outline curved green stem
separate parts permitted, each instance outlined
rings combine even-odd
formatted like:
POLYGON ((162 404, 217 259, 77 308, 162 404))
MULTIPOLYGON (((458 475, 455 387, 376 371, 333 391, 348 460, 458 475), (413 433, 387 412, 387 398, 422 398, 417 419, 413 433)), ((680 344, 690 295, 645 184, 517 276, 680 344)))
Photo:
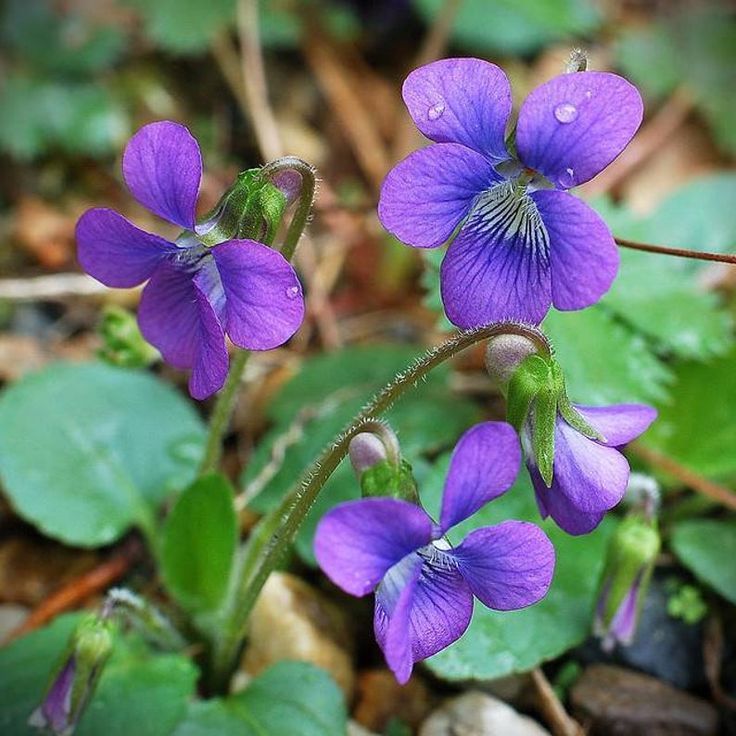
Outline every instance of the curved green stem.
POLYGON ((346 454, 351 438, 363 429, 364 423, 373 421, 385 411, 409 388, 415 385, 434 368, 474 344, 502 334, 518 334, 533 340, 544 353, 549 354, 549 345, 543 335, 536 328, 516 323, 494 323, 461 333, 439 346, 431 349, 397 376, 374 396, 344 431, 340 433, 313 463, 280 504, 261 521, 252 534, 241 563, 237 582, 225 614, 220 636, 215 645, 213 671, 216 683, 221 687, 227 681, 241 644, 246 634, 248 617, 265 582, 294 538, 299 527, 326 482, 346 454))
POLYGON ((281 253, 287 260, 291 260, 309 218, 316 193, 316 170, 311 165, 295 156, 285 156, 264 166, 261 170, 261 174, 277 186, 280 175, 296 172, 301 178, 298 204, 293 216, 281 247, 281 253))
POLYGON ((231 363, 225 385, 218 395, 211 417, 204 456, 199 469, 200 476, 216 469, 222 456, 223 444, 223 439, 229 425, 238 391, 249 355, 248 351, 240 350, 235 353, 231 363))

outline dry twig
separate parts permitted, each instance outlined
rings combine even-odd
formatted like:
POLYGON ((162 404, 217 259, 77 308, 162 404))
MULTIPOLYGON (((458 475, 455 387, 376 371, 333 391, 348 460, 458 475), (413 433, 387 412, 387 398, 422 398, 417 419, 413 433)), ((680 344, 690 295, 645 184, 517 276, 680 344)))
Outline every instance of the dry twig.
POLYGON ((530 673, 536 692, 539 707, 545 719, 549 724, 555 736, 584 736, 584 731, 580 724, 567 713, 541 668, 537 667, 530 673))

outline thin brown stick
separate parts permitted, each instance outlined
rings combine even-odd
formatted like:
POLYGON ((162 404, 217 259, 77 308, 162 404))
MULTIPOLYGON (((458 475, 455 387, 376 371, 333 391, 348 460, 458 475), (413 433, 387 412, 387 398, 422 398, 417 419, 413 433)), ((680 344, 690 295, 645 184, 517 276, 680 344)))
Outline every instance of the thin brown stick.
POLYGON ((258 5, 256 0, 239 0, 237 7, 237 26, 241 49, 241 73, 243 86, 248 104, 248 109, 260 150, 267 161, 283 156, 283 147, 276 120, 268 99, 268 92, 262 53, 259 28, 258 5))
POLYGON ((610 191, 661 147, 663 142, 670 138, 685 121, 693 109, 694 103, 691 95, 683 88, 678 88, 652 118, 647 122, 622 154, 607 169, 581 188, 587 198, 610 191))
POLYGON ((736 255, 724 254, 683 249, 637 242, 626 239, 615 237, 615 241, 619 246, 641 251, 690 259, 717 262, 736 265, 736 255))
POLYGON ((584 731, 578 722, 569 715, 560 701, 541 668, 535 668, 530 674, 536 691, 538 705, 545 719, 552 729, 554 736, 584 736, 584 731))
POLYGON ((88 572, 84 573, 53 593, 36 607, 23 622, 9 633, 3 642, 5 644, 20 636, 40 628, 61 613, 77 607, 90 597, 104 590, 124 576, 138 556, 140 547, 135 545, 112 557, 88 572))
POLYGON ((14 301, 31 301, 49 299, 49 300, 80 296, 99 296, 109 292, 109 288, 87 275, 74 273, 61 273, 52 275, 27 278, 7 279, 0 280, 0 299, 14 301))
POLYGON ((705 478, 669 457, 640 443, 636 442, 629 445, 627 449, 645 461, 674 477, 685 485, 718 503, 736 511, 736 493, 727 488, 705 478))
POLYGON ((226 31, 222 31, 213 38, 210 50, 226 82, 237 102, 244 116, 250 119, 249 104, 243 86, 240 59, 237 48, 226 31))
MULTIPOLYGON (((446 0, 439 12, 435 15, 434 20, 426 35, 412 66, 413 69, 436 60, 444 53, 451 30, 462 0, 446 0)), ((400 122, 395 135, 392 151, 392 157, 395 162, 407 155, 414 147, 414 140, 419 136, 410 117, 405 113, 399 117, 400 122)))

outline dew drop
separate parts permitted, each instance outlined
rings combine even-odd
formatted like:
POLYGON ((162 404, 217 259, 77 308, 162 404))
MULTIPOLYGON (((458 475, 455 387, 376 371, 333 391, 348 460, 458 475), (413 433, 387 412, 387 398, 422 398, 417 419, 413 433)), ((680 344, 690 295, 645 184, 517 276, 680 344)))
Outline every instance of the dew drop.
POLYGON ((297 297, 299 293, 300 290, 298 286, 294 286, 287 288, 286 293, 286 295, 288 299, 293 299, 297 297))
POLYGON ((591 90, 587 90, 585 93, 586 100, 587 99, 591 99, 593 95, 592 91, 591 90))
POLYGON ((554 115, 557 121, 564 124, 570 123, 576 120, 578 116, 578 111, 576 107, 569 103, 562 103, 555 108, 554 115))
POLYGON ((575 185, 574 168, 566 168, 564 172, 558 177, 558 181, 559 185, 565 188, 569 188, 575 185))
POLYGON ((434 121, 438 120, 443 114, 445 110, 445 106, 443 102, 439 102, 432 106, 428 109, 427 114, 429 120, 434 121))

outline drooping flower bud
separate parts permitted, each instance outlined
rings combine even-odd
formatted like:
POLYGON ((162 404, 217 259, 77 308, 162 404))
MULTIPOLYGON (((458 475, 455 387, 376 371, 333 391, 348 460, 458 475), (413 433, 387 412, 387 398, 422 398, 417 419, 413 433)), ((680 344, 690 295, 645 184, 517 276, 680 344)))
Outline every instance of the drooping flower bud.
POLYGON ((71 736, 96 687, 105 664, 112 651, 113 643, 110 622, 94 615, 83 619, 72 634, 69 644, 51 681, 43 701, 30 717, 28 722, 31 726, 50 731, 58 736, 71 736))
POLYGON ((638 618, 660 547, 660 537, 655 519, 640 511, 634 511, 620 523, 609 543, 606 563, 601 585, 594 624, 594 633, 602 639, 603 650, 610 651, 617 642, 627 646, 632 642, 635 634, 638 618))
POLYGON ((288 203, 288 196, 276 185, 261 175, 261 169, 249 169, 239 174, 234 183, 223 195, 215 207, 197 224, 196 233, 199 240, 207 246, 213 246, 226 241, 236 239, 249 239, 267 243, 271 242, 282 219, 288 203))
POLYGON ((410 464, 402 459, 397 437, 388 424, 376 421, 365 424, 362 431, 354 436, 350 442, 348 451, 351 463, 355 471, 361 486, 363 497, 386 496, 417 502, 417 491, 410 464))
POLYGON ((487 372, 499 389, 505 392, 509 382, 512 376, 526 358, 539 353, 539 346, 530 338, 522 335, 507 333, 492 338, 487 342, 485 361, 487 372))

